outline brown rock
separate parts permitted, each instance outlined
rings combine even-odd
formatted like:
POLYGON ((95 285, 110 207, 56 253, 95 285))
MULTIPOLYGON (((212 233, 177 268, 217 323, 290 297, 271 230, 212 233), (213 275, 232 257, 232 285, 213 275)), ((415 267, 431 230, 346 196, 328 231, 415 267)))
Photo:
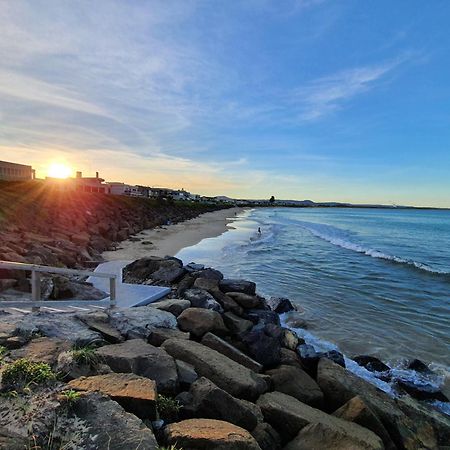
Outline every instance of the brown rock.
POLYGON ((358 435, 349 433, 344 429, 329 428, 325 423, 312 423, 304 427, 298 434, 295 439, 285 446, 283 450, 317 450, 322 449, 345 450, 384 450, 382 442, 372 439, 373 436, 364 436, 362 432, 358 435))
POLYGON ((160 301, 150 304, 151 307, 154 307, 171 313, 177 317, 185 310, 191 306, 190 300, 180 299, 168 299, 166 300, 160 301))
MULTIPOLYGON (((345 421, 329 415, 319 410, 309 406, 288 395, 276 391, 262 395, 256 403, 260 406, 266 421, 274 427, 281 435, 282 439, 288 441, 295 437, 300 430, 310 424, 320 423, 332 433, 344 436, 349 436, 359 442, 365 442, 368 449, 383 449, 384 447, 380 438, 370 431, 354 423, 345 421)), ((328 448, 326 447, 316 447, 319 448, 328 448)))
POLYGON ((100 375, 88 377, 84 377, 73 380, 68 383, 72 389, 82 391, 98 391, 107 395, 117 402, 127 411, 143 419, 157 420, 157 415, 156 404, 157 394, 155 381, 129 373, 112 373, 105 375, 100 375))
POLYGON ((250 433, 243 429, 227 422, 209 419, 191 419, 169 425, 165 430, 166 439, 169 445, 176 445, 184 450, 259 450, 261 449, 250 433))
POLYGON ((197 337, 202 337, 205 333, 210 332, 221 335, 226 335, 228 331, 222 319, 221 315, 217 312, 209 309, 199 308, 188 308, 179 315, 177 319, 180 329, 184 331, 191 332, 191 334, 197 337))
POLYGON ((36 362, 42 362, 47 363, 52 366, 55 366, 57 362, 59 354, 60 354, 72 348, 72 343, 68 341, 55 338, 49 338, 44 337, 40 338, 34 339, 25 346, 19 349, 12 351, 11 354, 12 359, 17 359, 24 358, 36 362))
POLYGON ((391 450, 395 450, 396 448, 387 431, 379 419, 360 397, 356 396, 340 408, 333 413, 333 416, 352 422, 356 423, 372 431, 382 439, 386 449, 391 450))

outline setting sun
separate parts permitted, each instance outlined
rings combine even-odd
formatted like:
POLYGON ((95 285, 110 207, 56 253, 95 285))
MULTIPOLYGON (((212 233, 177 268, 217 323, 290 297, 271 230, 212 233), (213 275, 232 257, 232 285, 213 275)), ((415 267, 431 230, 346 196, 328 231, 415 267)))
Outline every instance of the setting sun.
POLYGON ((49 166, 48 171, 48 176, 54 178, 67 178, 71 175, 72 171, 69 167, 61 163, 53 163, 49 166))

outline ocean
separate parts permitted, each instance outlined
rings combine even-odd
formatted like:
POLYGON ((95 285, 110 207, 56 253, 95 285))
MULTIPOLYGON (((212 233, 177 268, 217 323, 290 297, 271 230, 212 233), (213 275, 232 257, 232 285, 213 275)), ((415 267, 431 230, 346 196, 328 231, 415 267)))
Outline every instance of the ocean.
MULTIPOLYGON (((192 261, 219 269, 228 277, 249 279, 257 283, 258 290, 263 296, 286 296, 299 307, 303 327, 294 329, 318 350, 338 349, 348 357, 363 354, 376 356, 398 370, 398 375, 407 378, 412 375, 402 370, 406 358, 418 358, 431 366, 441 377, 434 382, 441 384, 447 379, 450 372, 450 210, 425 210, 346 208, 260 208, 246 211, 236 217, 229 230, 218 237, 203 240, 197 245, 183 249, 177 256, 187 263, 192 261)), ((349 368, 388 391, 390 387, 386 383, 373 379, 372 375, 349 360, 349 368)), ((284 317, 287 326, 290 317, 284 317)))

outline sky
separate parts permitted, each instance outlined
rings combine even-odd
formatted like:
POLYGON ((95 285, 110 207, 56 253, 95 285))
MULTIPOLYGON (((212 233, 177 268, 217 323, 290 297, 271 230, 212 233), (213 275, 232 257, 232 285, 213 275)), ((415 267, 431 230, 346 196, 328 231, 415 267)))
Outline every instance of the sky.
POLYGON ((450 207, 450 2, 446 0, 364 0, 158 0, 76 0, 0 0, 0 159, 33 165, 39 177, 45 177, 50 163, 59 162, 92 176, 96 170, 106 180, 184 189, 206 195, 226 195, 238 198, 275 198, 450 207))

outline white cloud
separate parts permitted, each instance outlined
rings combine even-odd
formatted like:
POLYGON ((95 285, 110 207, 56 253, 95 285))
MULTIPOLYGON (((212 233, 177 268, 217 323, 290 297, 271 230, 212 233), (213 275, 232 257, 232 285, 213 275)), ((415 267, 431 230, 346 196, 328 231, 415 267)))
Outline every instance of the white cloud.
POLYGON ((390 73, 407 59, 404 57, 380 64, 343 70, 335 74, 326 76, 315 80, 302 87, 296 88, 292 94, 293 101, 298 107, 300 112, 299 117, 304 120, 310 120, 319 118, 340 108, 344 102, 349 100, 356 96, 376 87, 376 82, 380 80, 390 73))

